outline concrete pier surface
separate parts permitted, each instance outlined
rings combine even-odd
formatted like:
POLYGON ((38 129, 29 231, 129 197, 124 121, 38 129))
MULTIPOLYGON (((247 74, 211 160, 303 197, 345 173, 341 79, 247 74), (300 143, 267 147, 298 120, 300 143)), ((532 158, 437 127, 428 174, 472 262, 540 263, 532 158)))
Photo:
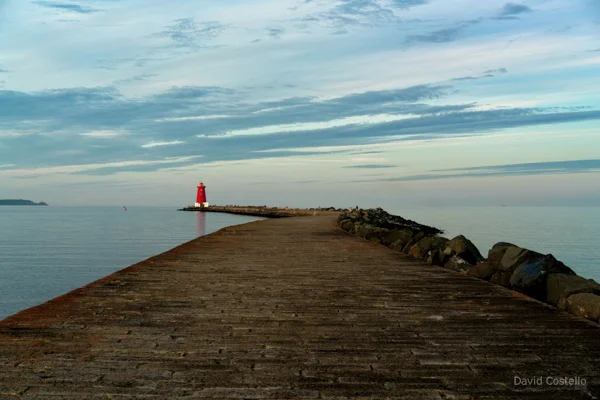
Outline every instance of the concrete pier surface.
POLYGON ((228 228, 195 240, 36 307, 21 312, 0 322, 0 398, 53 399, 437 399, 590 399, 600 398, 600 328, 598 324, 573 316, 499 286, 417 261, 383 246, 351 235, 338 228, 335 215, 271 219, 228 228))

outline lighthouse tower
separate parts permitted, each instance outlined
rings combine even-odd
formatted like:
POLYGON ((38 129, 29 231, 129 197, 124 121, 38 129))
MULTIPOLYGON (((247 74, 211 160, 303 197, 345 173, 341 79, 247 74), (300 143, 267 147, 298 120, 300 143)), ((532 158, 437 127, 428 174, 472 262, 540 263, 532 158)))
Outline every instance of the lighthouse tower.
POLYGON ((195 207, 208 207, 209 205, 206 198, 206 186, 204 186, 203 182, 200 182, 200 183, 197 188, 197 195, 196 200, 195 207))

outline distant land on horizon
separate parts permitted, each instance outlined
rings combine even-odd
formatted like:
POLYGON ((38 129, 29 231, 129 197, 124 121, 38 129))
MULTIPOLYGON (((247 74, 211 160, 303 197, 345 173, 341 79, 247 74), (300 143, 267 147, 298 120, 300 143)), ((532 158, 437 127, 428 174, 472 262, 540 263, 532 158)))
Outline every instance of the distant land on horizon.
POLYGON ((48 204, 44 202, 42 202, 36 203, 30 200, 17 199, 3 199, 5 200, 0 199, 0 206, 13 206, 17 205, 18 206, 48 206, 48 204))

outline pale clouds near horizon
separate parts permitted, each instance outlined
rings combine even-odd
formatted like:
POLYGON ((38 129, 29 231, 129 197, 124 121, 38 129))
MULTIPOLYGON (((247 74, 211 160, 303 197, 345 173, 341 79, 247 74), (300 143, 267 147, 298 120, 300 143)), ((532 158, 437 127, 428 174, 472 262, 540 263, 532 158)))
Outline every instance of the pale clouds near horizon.
POLYGON ((218 1, 96 0, 30 1, 0 1, 0 198, 20 197, 60 204, 135 204, 178 205, 192 202, 194 187, 200 179, 209 184, 209 200, 221 203, 289 204, 298 206, 363 204, 372 206, 398 203, 431 204, 552 204, 597 205, 600 199, 600 126, 600 43, 597 38, 600 10, 592 1, 534 0, 520 2, 457 0, 300 0, 218 1))

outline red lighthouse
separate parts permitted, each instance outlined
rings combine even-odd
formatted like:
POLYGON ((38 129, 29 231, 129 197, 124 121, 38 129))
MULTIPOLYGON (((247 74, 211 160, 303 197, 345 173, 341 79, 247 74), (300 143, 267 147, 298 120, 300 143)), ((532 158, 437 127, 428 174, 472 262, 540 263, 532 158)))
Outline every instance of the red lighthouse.
POLYGON ((206 186, 204 186, 203 182, 199 182, 201 183, 197 186, 197 194, 195 206, 198 207, 208 207, 209 205, 206 198, 206 186))

